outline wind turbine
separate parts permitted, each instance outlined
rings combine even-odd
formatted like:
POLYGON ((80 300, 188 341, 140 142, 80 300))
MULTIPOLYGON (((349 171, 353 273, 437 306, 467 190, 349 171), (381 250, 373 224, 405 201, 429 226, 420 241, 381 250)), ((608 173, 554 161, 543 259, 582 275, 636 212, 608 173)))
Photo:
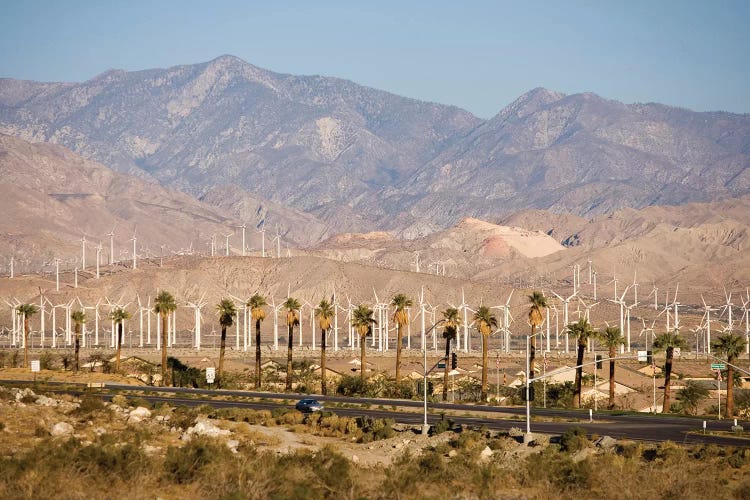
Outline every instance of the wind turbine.
POLYGON ((634 275, 633 282, 632 286, 634 291, 634 303, 638 303, 638 289, 639 285, 636 280, 637 272, 638 271, 634 271, 634 275))
POLYGON ((509 347, 511 331, 510 330, 510 323, 513 319, 510 310, 510 306, 509 304, 513 294, 513 288, 511 291, 504 305, 496 306, 492 306, 491 309, 495 308, 503 310, 503 319, 501 329, 500 329, 503 334, 505 352, 507 353, 511 352, 509 347))
POLYGON ((84 271, 86 267, 86 238, 84 233, 81 240, 82 246, 82 247, 81 270, 84 271))
POLYGON ((654 328, 654 324, 655 326, 656 319, 653 320, 650 327, 646 327, 646 322, 644 318, 641 318, 643 326, 643 327, 640 333, 639 332, 639 337, 643 335, 645 333, 647 334, 645 338, 646 342, 646 350, 648 350, 648 333, 650 332, 652 339, 655 337, 654 328))
POLYGON ((414 260, 415 268, 415 272, 418 273, 420 272, 420 254, 419 252, 415 252, 415 262, 414 260))
POLYGON ((56 291, 59 292, 60 288, 59 273, 59 269, 60 259, 56 257, 54 260, 55 264, 56 271, 56 291))
POLYGON ((115 224, 110 232, 106 234, 110 237, 110 248, 109 261, 109 265, 112 265, 114 262, 114 230, 116 226, 116 224, 115 224))
POLYGON ((580 303, 585 309, 584 318, 588 321, 590 322, 590 310, 600 302, 595 302, 587 305, 579 295, 578 299, 580 303))
POLYGON ((272 239, 272 243, 275 239, 277 250, 276 255, 277 259, 280 258, 280 253, 281 255, 280 248, 280 235, 278 231, 278 225, 276 228, 276 236, 272 239))
POLYGON ((569 315, 568 316, 569 310, 568 308, 570 300, 576 296, 576 293, 574 293, 565 299, 553 291, 551 292, 563 303, 564 307, 564 314, 565 336, 565 352, 568 353, 569 351, 569 336, 567 328, 569 315))
POLYGON ((100 241, 99 244, 96 248, 96 279, 100 279, 100 257, 102 249, 102 244, 100 241))
MULTIPOLYGON (((750 289, 746 289, 746 298, 742 300, 742 306, 741 308, 745 322, 746 332, 746 353, 750 354, 750 308, 747 306, 750 305, 750 289)), ((740 319, 741 324, 742 319, 740 319)))
POLYGON ((593 279, 593 299, 597 301, 597 276, 598 272, 595 270, 592 271, 593 279))
POLYGON ((654 282, 652 290, 647 297, 647 301, 653 294, 654 300, 654 311, 658 310, 658 289, 654 282))
MULTIPOLYGON (((620 318, 619 323, 620 333, 624 332, 625 326, 624 322, 625 306, 624 298, 630 286, 627 286, 624 291, 620 297, 615 296, 615 300, 607 299, 611 302, 620 305, 620 318)), ((625 349, 624 345, 620 345, 620 354, 624 353, 624 349, 625 349)))
POLYGON ((265 248, 265 222, 264 220, 260 228, 261 229, 256 230, 256 232, 261 233, 262 240, 262 244, 261 248, 262 252, 262 257, 264 258, 266 257, 265 248))
POLYGON ((724 292, 726 301, 724 305, 720 314, 723 315, 725 311, 728 313, 727 327, 726 330, 731 333, 733 329, 733 323, 732 308, 734 304, 731 302, 732 294, 730 291, 728 294, 726 288, 724 288, 724 292))
POLYGON ((133 258, 133 270, 137 269, 137 241, 136 232, 134 228, 133 238, 132 236, 131 240, 133 243, 132 260, 133 258))
POLYGON ((702 295, 701 294, 701 298, 704 308, 704 322, 706 329, 706 335, 707 337, 706 346, 708 354, 712 353, 711 352, 711 317, 710 318, 711 311, 717 311, 717 308, 712 308, 708 305, 706 303, 702 295))
POLYGON ((242 250, 241 254, 243 257, 246 256, 246 223, 242 222, 244 223, 240 226, 238 226, 242 231, 242 250))
POLYGON ((224 234, 225 240, 226 238, 225 249, 225 256, 229 257, 228 256, 230 255, 229 238, 234 234, 232 233, 226 233, 228 234, 224 234))

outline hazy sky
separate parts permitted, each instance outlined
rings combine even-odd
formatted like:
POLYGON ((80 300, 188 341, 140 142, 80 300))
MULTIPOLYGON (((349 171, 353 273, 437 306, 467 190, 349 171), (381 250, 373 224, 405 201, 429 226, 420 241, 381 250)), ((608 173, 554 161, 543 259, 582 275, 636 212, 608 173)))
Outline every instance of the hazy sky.
POLYGON ((376 1, 372 2, 280 1, 71 0, 37 1, 2 0, 0 7, 0 76, 45 81, 84 81, 110 68, 133 70, 203 62, 230 53, 258 66, 284 73, 335 76, 410 97, 460 106, 482 117, 490 117, 521 94, 539 85, 566 93, 592 92, 625 102, 659 102, 695 109, 750 113, 750 1, 669 1, 665 0, 579 1, 376 1))

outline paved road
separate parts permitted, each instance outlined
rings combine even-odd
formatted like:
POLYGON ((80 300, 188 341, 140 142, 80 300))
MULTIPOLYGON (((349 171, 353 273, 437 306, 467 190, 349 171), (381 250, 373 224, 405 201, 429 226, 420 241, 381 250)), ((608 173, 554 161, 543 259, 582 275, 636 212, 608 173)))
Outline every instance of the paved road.
MULTIPOLYGON (((703 419, 668 415, 637 414, 595 413, 591 422, 588 410, 575 410, 532 408, 532 431, 548 434, 560 434, 575 424, 583 427, 589 434, 608 435, 615 438, 651 441, 671 441, 688 444, 697 443, 709 443, 731 446, 750 446, 750 440, 728 436, 701 435, 703 419), (540 418, 557 421, 538 421, 533 418, 540 418)), ((167 402, 173 405, 194 406, 207 403, 215 407, 232 407, 270 410, 283 406, 291 406, 292 402, 308 395, 246 391, 196 389, 107 384, 105 389, 127 391, 142 391, 154 393, 171 393, 175 396, 148 394, 142 397, 151 402, 167 402), (290 401, 283 403, 268 401, 229 401, 211 399, 216 396, 284 400, 290 401)), ((496 430, 507 430, 513 427, 525 429, 525 407, 503 407, 469 404, 429 403, 428 423, 434 423, 442 417, 433 410, 451 410, 459 412, 486 413, 487 417, 454 415, 447 417, 458 424, 481 427, 496 430)), ((419 425, 423 422, 422 401, 311 395, 320 401, 340 403, 369 405, 369 408, 332 408, 337 414, 352 417, 366 415, 376 418, 390 418, 400 423, 419 425), (390 407, 413 408, 418 411, 399 411, 390 407)), ((708 431, 728 431, 733 422, 725 420, 706 420, 708 431)), ((1 384, 32 385, 32 381, 0 380, 1 384)), ((69 386, 74 384, 47 382, 48 385, 69 386)), ((743 428, 750 429, 750 422, 742 421, 743 428)))

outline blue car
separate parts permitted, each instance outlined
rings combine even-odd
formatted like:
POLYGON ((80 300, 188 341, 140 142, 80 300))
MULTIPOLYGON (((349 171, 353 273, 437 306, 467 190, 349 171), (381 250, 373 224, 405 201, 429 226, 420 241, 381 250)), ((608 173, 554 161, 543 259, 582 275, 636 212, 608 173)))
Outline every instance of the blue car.
POLYGON ((299 411, 306 413, 314 412, 318 411, 322 411, 324 408, 323 404, 313 399, 302 399, 296 403, 295 408, 299 411))

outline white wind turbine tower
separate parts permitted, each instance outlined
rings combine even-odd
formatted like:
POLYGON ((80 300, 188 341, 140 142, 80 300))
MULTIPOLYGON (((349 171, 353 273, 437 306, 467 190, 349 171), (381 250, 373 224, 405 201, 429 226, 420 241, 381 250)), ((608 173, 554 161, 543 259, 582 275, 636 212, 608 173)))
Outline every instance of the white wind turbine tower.
POLYGON ((261 233, 262 242, 261 249, 261 254, 264 259, 266 257, 265 248, 265 220, 261 225, 260 229, 256 230, 257 233, 261 233))
POLYGON ((278 225, 276 228, 276 236, 272 239, 272 243, 275 239, 277 248, 276 253, 276 258, 279 259, 281 254, 280 249, 280 235, 278 231, 278 225))
POLYGON ((654 311, 658 310, 658 289, 655 284, 652 284, 653 287, 652 290, 646 298, 648 300, 653 294, 654 300, 654 311))
POLYGON ((732 294, 731 292, 727 293, 726 288, 724 288, 724 292, 726 301, 721 312, 722 316, 726 310, 727 314, 727 326, 725 330, 731 333, 733 329, 733 320, 732 309, 734 304, 731 302, 732 294))
POLYGON ((677 330, 679 329, 679 305, 682 305, 677 300, 677 296, 679 288, 679 283, 677 283, 673 300, 672 305, 674 312, 674 329, 677 330))
POLYGON ((133 243, 132 257, 133 265, 133 270, 137 269, 137 242, 136 231, 134 230, 133 236, 130 241, 134 242, 133 243))
POLYGON ((592 267, 592 263, 591 259, 589 259, 587 260, 588 268, 588 284, 591 285, 592 283, 592 276, 593 272, 592 267))
MULTIPOLYGON (((378 350, 382 352, 388 351, 388 347, 389 339, 388 335, 389 325, 389 317, 388 304, 380 301, 375 289, 373 287, 373 292, 375 300, 374 311, 377 315, 377 323, 375 326, 378 336, 378 350)), ((373 337, 373 343, 374 341, 374 335, 373 337)))
POLYGON ((704 308, 703 324, 705 325, 706 329, 706 334, 707 338, 706 343, 706 348, 709 355, 711 352, 710 348, 711 340, 711 312, 719 310, 716 308, 712 308, 708 305, 706 303, 702 295, 701 294, 701 298, 704 308))
POLYGON ((216 246, 215 241, 215 234, 212 234, 210 242, 210 245, 211 257, 215 257, 216 246))
POLYGON ((201 336, 202 314, 201 309, 206 306, 205 297, 205 292, 197 301, 193 302, 187 302, 188 307, 193 308, 194 312, 194 347, 197 351, 201 349, 201 336))
MULTIPOLYGON (((742 308, 741 308, 745 322, 746 336, 746 353, 750 355, 750 308, 748 307, 750 304, 750 289, 746 289, 746 298, 742 299, 742 308)), ((740 324, 742 320, 741 318, 740 324)))
POLYGON ((82 246, 81 271, 85 271, 86 265, 86 238, 84 233, 81 240, 82 246))
POLYGON ((510 307, 509 303, 511 299, 513 294, 513 290, 512 289, 504 305, 496 306, 492 306, 491 309, 501 309, 503 313, 501 331, 503 335, 503 341, 506 353, 510 353, 510 339, 511 333, 510 328, 510 324, 513 319, 510 311, 510 307))
POLYGON ((650 333, 652 340, 655 336, 654 329, 654 324, 655 326, 656 319, 654 319, 649 327, 646 326, 646 322, 644 318, 641 318, 643 326, 643 327, 640 333, 639 332, 639 337, 646 333, 646 338, 645 336, 646 344, 646 350, 648 350, 648 334, 650 333))
POLYGON ((277 306, 275 304, 275 300, 272 296, 271 301, 271 305, 274 313, 273 318, 274 345, 274 350, 278 352, 278 314, 280 310, 281 310, 283 306, 281 304, 277 306))
POLYGON ((630 329, 631 321, 631 309, 632 309, 639 304, 635 302, 629 306, 625 306, 626 312, 626 327, 627 335, 626 333, 627 352, 631 352, 631 327, 630 329))
POLYGON ((139 294, 137 294, 138 309, 139 317, 139 347, 144 347, 143 328, 143 316, 144 312, 146 313, 147 323, 147 337, 146 344, 151 344, 151 315, 150 296, 147 297, 147 305, 144 307, 140 298, 139 294))
POLYGON ((564 307, 564 314, 565 338, 565 353, 569 353, 569 336, 567 328, 569 321, 569 308, 568 310, 570 300, 576 297, 576 293, 574 293, 565 299, 553 291, 552 290, 553 295, 554 295, 563 303, 564 307))
POLYGON ((585 319, 590 322, 590 310, 600 302, 595 302, 590 304, 586 304, 580 296, 578 297, 577 297, 580 303, 584 307, 585 311, 584 316, 585 319))
POLYGON ((115 264, 114 263, 114 230, 116 226, 116 224, 108 234, 106 235, 110 237, 110 246, 109 261, 109 265, 115 264))
POLYGON ((634 291, 634 303, 638 303, 638 288, 640 285, 636 282, 637 271, 634 271, 634 275, 633 282, 632 286, 634 291))
POLYGON ((10 277, 11 279, 14 278, 14 258, 12 255, 10 258, 10 277))
MULTIPOLYGON (((625 326, 624 322, 625 306, 624 298, 629 288, 629 286, 625 288, 625 289, 621 297, 615 296, 615 300, 607 299, 611 302, 620 305, 620 311, 619 326, 621 334, 624 332, 625 326)), ((624 353, 625 347, 624 345, 620 345, 620 354, 624 353)))
POLYGON ((415 272, 418 273, 420 272, 420 254, 419 252, 415 252, 415 262, 414 260, 415 268, 415 272))
POLYGON ((230 255, 230 251, 229 238, 235 233, 227 233, 223 235, 225 238, 225 256, 229 256, 230 255))
POLYGON ((608 282, 607 285, 613 283, 614 285, 614 301, 617 301, 619 297, 617 293, 617 286, 618 280, 616 276, 616 272, 617 271, 613 270, 613 279, 608 282))
POLYGON ((96 248, 96 279, 100 279, 100 259, 102 248, 102 244, 100 241, 99 244, 96 248))
POLYGON ((59 273, 59 269, 60 259, 56 257, 54 260, 55 264, 56 282, 56 291, 59 292, 60 288, 59 273))
POLYGON ((593 280, 593 299, 597 301, 597 274, 598 274, 596 270, 592 270, 593 280))
POLYGON ((240 226, 236 226, 242 230, 242 249, 241 254, 243 257, 246 256, 246 223, 242 222, 244 223, 240 226))

